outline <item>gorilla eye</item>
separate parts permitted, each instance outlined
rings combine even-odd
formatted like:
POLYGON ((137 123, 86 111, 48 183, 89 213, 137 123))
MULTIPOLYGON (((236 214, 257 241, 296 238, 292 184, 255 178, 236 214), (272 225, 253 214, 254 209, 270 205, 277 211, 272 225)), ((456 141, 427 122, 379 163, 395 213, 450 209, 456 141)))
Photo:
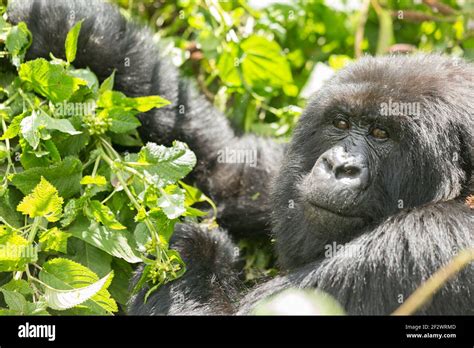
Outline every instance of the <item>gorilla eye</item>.
POLYGON ((374 138, 382 140, 387 139, 389 136, 388 132, 383 129, 379 128, 375 127, 377 128, 373 128, 370 133, 374 138))
POLYGON ((344 130, 349 129, 350 126, 348 121, 347 121, 343 119, 338 118, 333 121, 333 124, 336 128, 344 130))

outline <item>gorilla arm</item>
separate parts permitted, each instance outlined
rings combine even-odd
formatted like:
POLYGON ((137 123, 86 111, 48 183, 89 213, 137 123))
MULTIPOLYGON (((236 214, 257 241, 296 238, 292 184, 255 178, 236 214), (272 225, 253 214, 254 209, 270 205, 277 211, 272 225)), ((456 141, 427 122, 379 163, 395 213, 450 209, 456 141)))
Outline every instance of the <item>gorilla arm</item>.
POLYGON ((217 203, 219 211, 219 222, 233 232, 244 231, 249 234, 263 231, 267 226, 269 207, 268 201, 269 179, 276 172, 284 149, 270 140, 249 135, 240 137, 235 134, 226 118, 202 96, 198 94, 190 82, 182 78, 170 61, 159 52, 151 32, 127 21, 114 6, 95 0, 15 0, 10 2, 8 12, 9 18, 13 23, 26 22, 33 35, 33 43, 28 52, 27 59, 47 57, 52 53, 57 57, 65 57, 64 44, 68 31, 78 21, 84 19, 79 39, 75 68, 89 67, 102 81, 115 71, 115 88, 129 96, 161 95, 172 103, 166 107, 153 110, 140 116, 142 124, 140 133, 143 140, 169 145, 173 140, 185 141, 197 155, 198 162, 192 176, 198 186, 217 203), (219 154, 226 151, 241 151, 254 154, 254 163, 224 163, 229 161, 219 159, 219 154))
MULTIPOLYGON (((238 249, 233 245, 225 231, 218 229, 209 231, 198 225, 182 224, 176 226, 176 228, 170 243, 173 249, 178 250, 186 265, 187 270, 183 277, 163 285, 145 301, 145 296, 148 290, 147 286, 129 299, 128 313, 134 315, 191 315, 230 314, 234 313, 240 299, 240 284, 238 278, 238 249)), ((137 282, 143 270, 139 269, 132 281, 132 288, 137 282)))
MULTIPOLYGON (((386 315, 391 313, 417 288, 435 272, 449 262, 460 250, 474 247, 474 228, 473 211, 461 202, 452 201, 425 206, 402 212, 389 218, 376 228, 360 235, 347 244, 333 257, 319 260, 292 271, 284 276, 278 277, 260 286, 246 295, 241 302, 239 314, 248 314, 259 300, 290 287, 316 287, 331 294, 339 301, 349 314, 360 315, 386 315)), ((446 315, 474 314, 474 265, 470 264, 462 271, 446 283, 433 297, 431 302, 417 312, 417 314, 446 315)))

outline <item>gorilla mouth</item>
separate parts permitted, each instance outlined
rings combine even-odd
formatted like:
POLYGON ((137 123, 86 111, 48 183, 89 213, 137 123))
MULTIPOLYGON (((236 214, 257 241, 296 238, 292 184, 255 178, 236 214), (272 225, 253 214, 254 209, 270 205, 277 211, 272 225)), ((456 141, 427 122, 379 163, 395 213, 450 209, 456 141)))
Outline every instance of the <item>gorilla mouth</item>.
POLYGON ((362 217, 354 215, 347 214, 342 212, 333 210, 327 207, 311 201, 307 201, 307 205, 311 207, 314 210, 324 211, 343 218, 348 219, 363 219, 362 217))

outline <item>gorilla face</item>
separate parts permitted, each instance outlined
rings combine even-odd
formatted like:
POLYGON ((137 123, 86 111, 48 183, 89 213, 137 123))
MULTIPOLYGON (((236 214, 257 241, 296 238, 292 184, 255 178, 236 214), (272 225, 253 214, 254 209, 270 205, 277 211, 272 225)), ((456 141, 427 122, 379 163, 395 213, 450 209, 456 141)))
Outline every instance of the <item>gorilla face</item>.
POLYGON ((427 68, 423 56, 382 59, 365 58, 343 70, 325 86, 324 90, 311 100, 300 120, 274 188, 274 231, 277 236, 277 246, 282 266, 291 268, 319 258, 326 244, 347 242, 364 231, 364 227, 372 226, 401 210, 430 202, 452 199, 460 195, 470 176, 470 158, 463 147, 467 140, 464 136, 472 133, 472 105, 463 105, 457 101, 459 95, 466 93, 467 83, 452 78, 460 64, 441 57, 431 57, 430 64, 437 63, 437 74, 427 68))

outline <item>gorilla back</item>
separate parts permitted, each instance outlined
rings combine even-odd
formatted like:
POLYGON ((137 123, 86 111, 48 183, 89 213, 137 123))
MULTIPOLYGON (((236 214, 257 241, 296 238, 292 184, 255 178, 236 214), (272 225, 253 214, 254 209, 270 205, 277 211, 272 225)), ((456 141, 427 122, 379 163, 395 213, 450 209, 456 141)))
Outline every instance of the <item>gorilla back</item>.
MULTIPOLYGON (((316 287, 333 295, 350 314, 389 314, 438 269, 449 262, 460 250, 474 247, 474 212, 464 202, 474 191, 473 171, 474 150, 474 68, 466 62, 436 55, 393 56, 361 59, 338 72, 309 102, 286 150, 270 140, 247 135, 240 137, 235 134, 224 117, 190 87, 154 46, 151 33, 125 21, 114 8, 96 1, 65 1, 27 0, 11 2, 9 14, 13 22, 26 21, 35 39, 28 58, 53 54, 63 56, 62 46, 68 29, 78 20, 85 18, 79 44, 77 63, 82 67, 89 66, 99 77, 105 78, 116 68, 118 88, 129 95, 159 94, 174 102, 170 107, 142 116, 142 137, 166 144, 176 138, 187 142, 200 159, 193 177, 218 203, 223 226, 231 229, 256 231, 266 225, 268 213, 272 213, 272 232, 276 242, 276 251, 282 271, 281 275, 245 293, 240 290, 238 261, 234 247, 225 229, 210 231, 195 225, 180 225, 173 235, 172 246, 181 253, 188 269, 183 277, 163 286, 144 302, 146 288, 130 300, 130 314, 249 314, 260 299, 289 287, 316 287), (217 152, 224 147, 257 149, 258 167, 218 163, 217 152), (252 200, 256 187, 262 193, 257 201, 252 200), (178 105, 185 105, 186 115, 178 114, 178 105), (126 58, 131 62, 129 68, 122 64, 126 58)), ((471 264, 446 283, 418 314, 474 314, 474 265, 471 264)))

